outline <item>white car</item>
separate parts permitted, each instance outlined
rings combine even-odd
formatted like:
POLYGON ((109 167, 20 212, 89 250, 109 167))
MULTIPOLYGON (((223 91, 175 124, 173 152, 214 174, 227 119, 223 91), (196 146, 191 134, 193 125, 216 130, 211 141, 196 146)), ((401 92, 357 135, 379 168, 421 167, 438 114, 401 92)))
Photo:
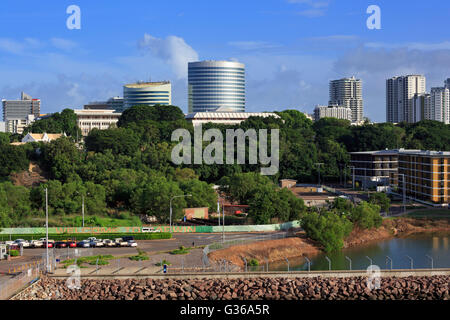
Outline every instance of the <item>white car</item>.
POLYGON ((103 240, 104 245, 108 247, 112 247, 116 246, 116 243, 112 240, 108 239, 104 239, 106 240, 103 240))
POLYGON ((130 240, 127 242, 127 246, 132 247, 137 247, 138 245, 134 240, 130 240))
POLYGON ((94 240, 96 241, 91 241, 89 242, 91 247, 103 247, 104 245, 104 243, 98 240, 94 240))
POLYGON ((128 242, 123 240, 122 238, 116 238, 115 241, 116 245, 119 246, 128 246, 128 242))
POLYGON ((23 239, 16 239, 14 242, 14 244, 16 244, 20 246, 21 245, 24 247, 22 248, 26 248, 30 247, 30 243, 27 241, 23 239))
POLYGON ((89 248, 90 246, 90 242, 86 240, 84 240, 82 241, 77 243, 77 247, 85 248, 89 248))
POLYGON ((32 240, 31 242, 31 246, 34 248, 39 248, 44 246, 44 243, 42 241, 38 240, 32 240))
POLYGON ((142 232, 145 233, 154 233, 161 232, 161 230, 153 228, 154 227, 142 227, 142 232))
MULTIPOLYGON (((39 241, 42 241, 44 243, 48 240, 45 238, 40 238, 39 241)), ((48 241, 49 243, 53 243, 56 241, 49 239, 48 241)))

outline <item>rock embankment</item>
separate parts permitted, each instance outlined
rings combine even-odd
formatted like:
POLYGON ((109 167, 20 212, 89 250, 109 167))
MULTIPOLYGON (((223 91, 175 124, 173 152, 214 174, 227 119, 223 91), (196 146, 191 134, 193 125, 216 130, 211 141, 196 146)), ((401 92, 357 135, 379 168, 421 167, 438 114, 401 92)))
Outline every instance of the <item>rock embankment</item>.
POLYGON ((429 277, 381 278, 379 289, 369 290, 366 277, 340 278, 298 278, 294 279, 282 278, 226 279, 181 280, 165 279, 85 280, 81 280, 81 290, 72 290, 67 287, 65 280, 43 278, 39 283, 23 292, 18 299, 31 300, 173 300, 258 300, 262 299, 277 300, 450 300, 449 289, 450 276, 431 276, 429 277))

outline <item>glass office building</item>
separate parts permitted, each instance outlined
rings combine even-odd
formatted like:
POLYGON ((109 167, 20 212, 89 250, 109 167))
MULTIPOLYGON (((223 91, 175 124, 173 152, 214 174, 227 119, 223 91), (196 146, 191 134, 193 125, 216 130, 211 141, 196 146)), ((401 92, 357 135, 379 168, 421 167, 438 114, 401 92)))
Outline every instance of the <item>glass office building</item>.
POLYGON ((219 109, 223 111, 236 112, 245 112, 245 65, 241 63, 229 61, 202 61, 198 62, 192 62, 188 64, 188 101, 189 113, 198 112, 213 112, 219 109))
POLYGON ((120 112, 126 109, 136 105, 153 105, 157 104, 166 105, 171 105, 171 83, 167 81, 162 82, 141 82, 130 84, 124 85, 123 109, 118 111, 120 112))

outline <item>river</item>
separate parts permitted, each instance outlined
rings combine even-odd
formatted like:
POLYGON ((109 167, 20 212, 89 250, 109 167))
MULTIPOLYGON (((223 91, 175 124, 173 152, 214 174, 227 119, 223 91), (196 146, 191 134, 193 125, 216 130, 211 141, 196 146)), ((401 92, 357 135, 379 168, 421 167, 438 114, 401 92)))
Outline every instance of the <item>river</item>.
MULTIPOLYGON (((350 262, 346 257, 350 258, 353 270, 365 270, 371 263, 377 266, 381 269, 391 269, 391 262, 386 256, 392 258, 392 269, 407 269, 411 268, 411 261, 408 256, 413 260, 413 268, 431 268, 431 260, 427 255, 433 259, 434 268, 450 268, 450 233, 430 233, 416 234, 403 238, 395 238, 352 248, 345 249, 339 252, 318 255, 309 258, 311 261, 310 270, 329 270, 329 263, 326 257, 330 258, 332 270, 350 270, 350 262)), ((290 270, 308 270, 308 265, 304 258, 289 259, 290 270)), ((274 271, 283 271, 287 270, 287 261, 283 261, 269 264, 269 270, 274 271)), ((260 270, 264 266, 259 266, 260 270)))

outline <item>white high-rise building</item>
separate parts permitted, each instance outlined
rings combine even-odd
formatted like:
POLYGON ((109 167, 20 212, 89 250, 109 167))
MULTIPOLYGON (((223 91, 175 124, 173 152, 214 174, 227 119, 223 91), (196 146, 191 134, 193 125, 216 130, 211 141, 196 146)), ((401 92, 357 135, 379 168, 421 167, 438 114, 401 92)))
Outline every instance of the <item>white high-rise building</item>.
POLYGON ((408 75, 404 76, 398 76, 386 80, 386 121, 391 123, 408 122, 414 122, 414 118, 413 99, 416 94, 422 94, 426 93, 426 78, 422 75, 408 75))
POLYGON ((431 120, 443 122, 446 124, 450 124, 450 87, 436 87, 431 89, 431 120))
POLYGON ((444 86, 450 89, 450 78, 447 78, 444 83, 445 83, 444 86))
POLYGON ((188 63, 188 107, 189 113, 198 112, 214 112, 220 110, 225 110, 229 112, 245 112, 245 65, 234 61, 201 61, 199 62, 192 62, 188 63))
POLYGON ((330 81, 329 96, 330 98, 329 105, 336 105, 347 108, 350 108, 352 112, 352 123, 361 123, 363 120, 363 110, 362 87, 362 82, 360 79, 356 79, 353 75, 353 77, 330 81))
POLYGON ((21 134, 26 126, 32 123, 34 119, 40 117, 40 99, 34 99, 26 93, 22 92, 20 100, 2 100, 3 110, 3 119, 5 123, 5 128, 6 132, 15 133, 21 134))
POLYGON ((413 98, 412 104, 413 112, 412 114, 413 118, 413 122, 418 122, 424 120, 431 120, 433 116, 432 114, 433 114, 431 106, 431 98, 430 94, 426 93, 421 93, 423 94, 415 94, 413 98))
POLYGON ((347 120, 352 121, 352 111, 350 108, 339 106, 323 106, 317 105, 314 110, 314 121, 318 121, 322 118, 332 118, 343 119, 347 120))

